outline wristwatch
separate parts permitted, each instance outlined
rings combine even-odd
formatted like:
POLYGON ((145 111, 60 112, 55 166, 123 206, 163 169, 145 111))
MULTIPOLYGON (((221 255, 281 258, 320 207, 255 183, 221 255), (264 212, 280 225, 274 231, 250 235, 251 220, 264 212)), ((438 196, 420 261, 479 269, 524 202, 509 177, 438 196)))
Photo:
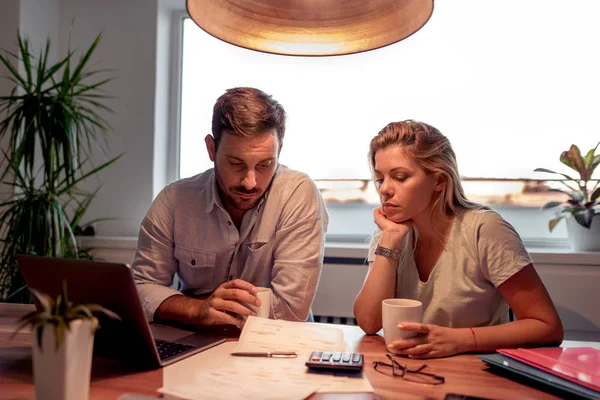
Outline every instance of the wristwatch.
POLYGON ((381 246, 378 244, 376 248, 374 253, 377 255, 381 255, 394 260, 398 260, 400 258, 401 252, 397 250, 392 249, 381 246))

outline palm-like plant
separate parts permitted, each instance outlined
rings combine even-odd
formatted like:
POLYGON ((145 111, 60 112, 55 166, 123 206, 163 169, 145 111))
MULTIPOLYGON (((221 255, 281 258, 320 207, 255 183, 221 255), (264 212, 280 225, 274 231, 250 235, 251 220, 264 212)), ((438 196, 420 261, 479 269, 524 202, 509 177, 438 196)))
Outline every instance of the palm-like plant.
POLYGON ((0 138, 9 144, 3 151, 0 179, 14 189, 9 199, 0 204, 0 220, 2 248, 0 252, 0 300, 19 301, 29 300, 29 295, 15 260, 15 254, 31 254, 70 257, 79 257, 83 251, 77 246, 74 233, 97 191, 88 192, 80 188, 81 182, 116 161, 120 156, 108 160, 95 167, 91 161, 93 151, 97 150, 106 158, 106 134, 111 127, 99 113, 112 111, 102 102, 109 97, 100 90, 110 80, 97 77, 108 71, 90 69, 90 60, 101 38, 99 34, 77 63, 73 52, 69 50, 64 58, 53 64, 49 63, 50 40, 37 58, 31 55, 29 41, 18 36, 19 54, 0 54, 0 63, 9 72, 5 77, 15 85, 9 95, 0 97, 0 114, 5 116, 0 122, 0 138))
POLYGON ((598 143, 594 148, 588 151, 583 158, 579 147, 573 144, 568 150, 561 153, 560 160, 562 163, 575 171, 579 174, 579 178, 573 178, 568 175, 556 172, 543 168, 537 168, 533 171, 562 175, 565 179, 560 181, 569 190, 557 189, 549 189, 549 190, 566 194, 568 197, 565 202, 551 201, 544 205, 541 209, 558 209, 555 217, 549 221, 549 230, 552 231, 561 220, 568 216, 572 215, 579 224, 584 227, 590 229, 594 215, 600 213, 600 181, 596 180, 596 182, 590 189, 590 184, 594 172, 600 163, 600 154, 595 153, 600 143, 598 143))

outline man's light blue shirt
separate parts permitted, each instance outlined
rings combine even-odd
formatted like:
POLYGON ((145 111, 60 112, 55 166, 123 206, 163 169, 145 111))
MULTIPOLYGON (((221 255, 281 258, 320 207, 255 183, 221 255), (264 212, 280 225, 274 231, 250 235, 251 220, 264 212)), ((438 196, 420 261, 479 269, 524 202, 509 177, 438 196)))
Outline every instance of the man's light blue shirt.
POLYGON ((325 204, 314 182, 305 174, 280 165, 268 190, 256 206, 245 213, 239 232, 224 208, 218 193, 214 170, 210 169, 196 176, 177 181, 164 188, 154 201, 141 225, 136 256, 132 268, 144 310, 150 322, 158 306, 167 298, 180 293, 194 296, 209 295, 220 285, 228 280, 239 278, 258 286, 272 287, 271 318, 299 321, 306 321, 316 292, 323 263, 325 235, 328 223, 328 215, 325 204), (176 273, 179 279, 179 291, 171 287, 176 273))

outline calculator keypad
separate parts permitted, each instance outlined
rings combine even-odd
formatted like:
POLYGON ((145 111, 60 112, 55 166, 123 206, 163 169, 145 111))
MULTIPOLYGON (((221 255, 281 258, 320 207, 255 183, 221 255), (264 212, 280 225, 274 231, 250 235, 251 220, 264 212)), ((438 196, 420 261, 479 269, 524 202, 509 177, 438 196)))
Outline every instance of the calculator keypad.
POLYGON ((312 368, 336 370, 351 370, 358 371, 362 370, 364 361, 363 355, 359 353, 343 352, 322 352, 316 351, 311 354, 309 359, 306 363, 307 367, 312 368))

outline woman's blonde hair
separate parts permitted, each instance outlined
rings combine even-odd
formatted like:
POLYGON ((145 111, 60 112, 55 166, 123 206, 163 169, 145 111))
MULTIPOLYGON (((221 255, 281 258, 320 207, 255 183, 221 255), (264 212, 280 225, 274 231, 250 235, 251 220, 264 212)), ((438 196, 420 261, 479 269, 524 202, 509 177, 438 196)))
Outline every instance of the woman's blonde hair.
POLYGON ((368 157, 372 173, 375 166, 375 154, 380 150, 392 146, 399 146, 403 148, 406 155, 410 157, 428 174, 438 173, 445 184, 432 205, 432 216, 443 214, 455 214, 462 209, 480 209, 485 207, 479 204, 471 202, 465 197, 458 170, 455 154, 447 137, 434 127, 425 123, 412 120, 388 123, 371 141, 368 157))

